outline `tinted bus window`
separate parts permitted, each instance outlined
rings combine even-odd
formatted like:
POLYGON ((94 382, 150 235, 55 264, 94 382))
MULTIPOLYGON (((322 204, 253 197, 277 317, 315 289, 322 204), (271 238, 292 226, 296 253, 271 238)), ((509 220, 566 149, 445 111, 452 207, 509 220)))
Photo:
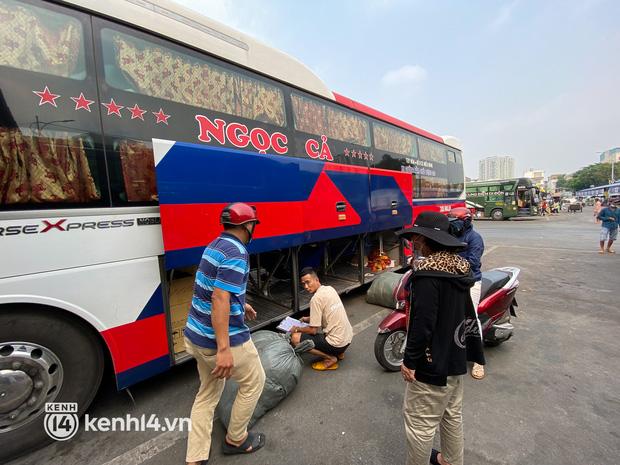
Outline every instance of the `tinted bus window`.
POLYGON ((62 77, 81 80, 85 78, 86 74, 84 59, 84 51, 83 30, 80 21, 70 16, 20 2, 12 0, 0 0, 0 18, 2 18, 2 28, 0 28, 0 65, 24 70, 50 74, 62 77))
POLYGON ((462 164, 462 158, 458 152, 451 150, 447 150, 448 184, 449 195, 452 197, 461 195, 464 188, 464 172, 462 164))
POLYGON ((201 59, 110 29, 102 29, 102 38, 105 48, 104 53, 105 61, 104 65, 106 82, 113 87, 142 94, 262 122, 282 127, 286 124, 283 94, 279 88, 201 59))
POLYGON ((446 152, 445 147, 441 145, 423 138, 419 138, 418 142, 419 144, 419 153, 420 159, 442 164, 446 164, 446 152))
POLYGON ((0 0, 0 17, 4 20, 0 29, 0 206, 4 209, 58 208, 108 205, 105 165, 100 135, 100 121, 97 112, 91 111, 97 97, 88 17, 56 5, 38 6, 12 0, 0 0))
POLYGON ((399 129, 383 124, 373 122, 373 132, 375 147, 381 151, 385 151, 416 158, 417 156, 416 143, 415 136, 403 130, 399 129))
POLYGON ((295 126, 298 131, 319 135, 324 135, 331 139, 368 147, 370 143, 369 136, 369 125, 368 121, 352 112, 297 94, 293 93, 291 95, 295 126))
MULTIPOLYGON (((100 109, 106 138, 105 143, 109 169, 113 205, 149 205, 158 201, 156 188, 151 138, 158 138, 255 151, 263 150, 249 141, 247 134, 257 127, 267 135, 277 134, 279 144, 287 145, 286 113, 283 89, 275 83, 201 53, 168 41, 94 17, 95 35, 99 40, 96 52, 103 67, 98 70, 102 105, 100 109), (205 137, 202 124, 213 129, 217 126, 222 130, 220 135, 205 137), (223 128, 233 124, 242 125, 234 133, 226 132, 223 128), (241 146, 243 136, 248 140, 241 146)), ((274 147, 268 147, 266 153, 276 153, 274 147)), ((256 139, 262 143, 269 138, 256 139)))

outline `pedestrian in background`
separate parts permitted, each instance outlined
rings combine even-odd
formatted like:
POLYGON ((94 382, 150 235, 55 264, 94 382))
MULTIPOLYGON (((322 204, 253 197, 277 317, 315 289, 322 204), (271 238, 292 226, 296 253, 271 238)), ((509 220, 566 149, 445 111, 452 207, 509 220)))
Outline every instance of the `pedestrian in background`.
POLYGON ((407 445, 407 465, 426 465, 430 463, 448 465, 463 465, 463 451, 464 447, 462 415, 463 393, 463 376, 467 371, 467 358, 484 365, 481 339, 475 313, 469 292, 474 280, 468 261, 456 253, 466 245, 450 234, 449 218, 437 212, 421 212, 412 227, 397 233, 410 240, 415 251, 426 258, 418 260, 412 275, 413 299, 403 363, 401 367, 402 376, 407 383, 403 408, 407 445), (441 437, 441 452, 432 449, 433 439, 439 426, 441 437))
POLYGON ((595 219, 595 222, 598 224, 600 220, 598 218, 598 214, 599 214, 602 207, 602 203, 600 199, 598 197, 595 199, 594 206, 593 215, 595 219))
POLYGON ((220 399, 226 380, 232 377, 240 386, 233 405, 227 432, 221 449, 226 454, 238 454, 255 452, 265 445, 265 434, 248 432, 247 427, 263 389, 265 381, 265 374, 257 351, 250 337, 250 330, 245 324, 245 317, 251 320, 256 318, 256 311, 244 301, 249 272, 249 255, 245 245, 251 241, 255 226, 259 223, 254 209, 243 203, 233 203, 222 210, 220 218, 224 231, 206 247, 197 272, 193 298, 184 333, 186 350, 196 359, 200 380, 200 386, 191 411, 191 429, 189 433, 186 460, 189 465, 205 465, 209 458, 214 411, 220 399))
POLYGON ((608 206, 601 209, 596 218, 602 221, 602 225, 600 233, 600 249, 599 254, 604 254, 606 250, 608 253, 613 254, 616 252, 612 248, 612 244, 617 238, 620 221, 620 211, 615 204, 609 202, 608 206), (607 247, 605 250, 605 242, 607 239, 607 247))

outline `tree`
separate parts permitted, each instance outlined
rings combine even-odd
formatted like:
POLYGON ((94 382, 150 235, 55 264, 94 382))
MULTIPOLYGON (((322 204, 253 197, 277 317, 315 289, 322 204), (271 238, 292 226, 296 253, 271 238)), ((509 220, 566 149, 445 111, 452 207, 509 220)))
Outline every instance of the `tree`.
POLYGON ((565 175, 559 175, 556 184, 557 189, 558 188, 570 188, 569 184, 570 180, 567 180, 565 175))
POLYGON ((611 178, 611 163, 597 163, 583 168, 574 173, 571 179, 566 180, 562 177, 563 185, 560 185, 560 181, 558 181, 558 187, 567 187, 575 191, 594 186, 608 184, 611 178))

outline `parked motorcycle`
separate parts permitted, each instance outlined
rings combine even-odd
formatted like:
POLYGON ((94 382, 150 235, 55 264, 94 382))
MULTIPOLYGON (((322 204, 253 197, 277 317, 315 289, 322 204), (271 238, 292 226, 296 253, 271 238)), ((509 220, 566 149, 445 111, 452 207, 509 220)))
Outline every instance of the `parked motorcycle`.
MULTIPOLYGON (((489 346, 496 346, 506 341, 512 336, 514 328, 511 322, 511 317, 516 317, 515 307, 518 306, 515 295, 519 285, 518 277, 520 273, 520 269, 513 267, 504 267, 490 270, 482 273, 481 294, 480 302, 477 311, 481 323, 484 343, 489 346)), ((390 314, 383 319, 379 326, 374 348, 375 356, 380 365, 388 371, 399 371, 403 359, 405 347, 411 301, 410 297, 412 270, 408 270, 400 280, 394 292, 396 307, 390 314)))

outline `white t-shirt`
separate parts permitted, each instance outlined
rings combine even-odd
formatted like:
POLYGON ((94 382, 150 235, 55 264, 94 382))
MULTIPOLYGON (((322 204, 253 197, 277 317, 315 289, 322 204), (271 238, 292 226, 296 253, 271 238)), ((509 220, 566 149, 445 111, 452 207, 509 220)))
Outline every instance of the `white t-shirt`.
POLYGON ((321 285, 312 298, 310 302, 310 326, 322 328, 327 342, 334 347, 343 347, 351 343, 353 335, 352 328, 342 302, 338 294, 334 288, 330 286, 321 285))

